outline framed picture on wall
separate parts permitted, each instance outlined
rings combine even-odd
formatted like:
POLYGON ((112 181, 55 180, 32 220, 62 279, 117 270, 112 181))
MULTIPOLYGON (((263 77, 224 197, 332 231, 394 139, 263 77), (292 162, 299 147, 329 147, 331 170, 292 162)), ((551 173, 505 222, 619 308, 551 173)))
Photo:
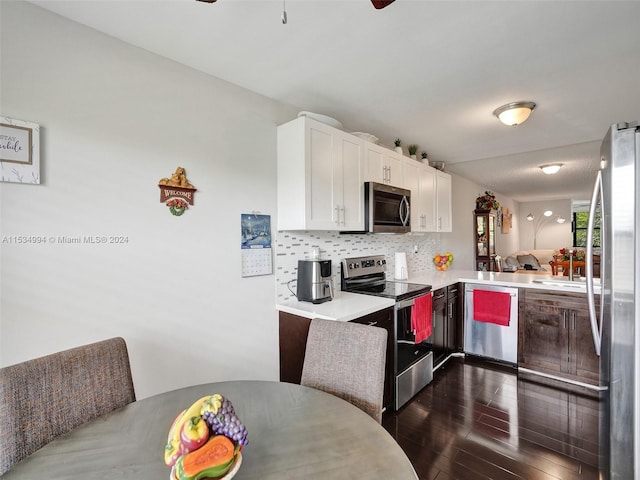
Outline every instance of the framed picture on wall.
POLYGON ((0 116, 0 154, 1 180, 6 182, 40 184, 40 157, 39 134, 39 125, 31 122, 0 116))
POLYGON ((502 219, 501 232, 504 234, 509 234, 512 226, 511 222, 512 216, 511 211, 507 208, 503 208, 502 211, 502 219))

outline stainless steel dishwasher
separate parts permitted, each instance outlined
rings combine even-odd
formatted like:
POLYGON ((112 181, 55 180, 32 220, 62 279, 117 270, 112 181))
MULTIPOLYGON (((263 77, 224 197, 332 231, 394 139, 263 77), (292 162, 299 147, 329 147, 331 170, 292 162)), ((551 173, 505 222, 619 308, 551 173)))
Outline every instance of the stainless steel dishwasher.
POLYGON ((465 286, 464 333, 464 349, 465 353, 517 364, 518 320, 518 289, 500 286, 476 284, 467 284, 465 286), (482 290, 495 292, 508 293, 510 297, 509 325, 506 326, 474 320, 474 290, 482 290))

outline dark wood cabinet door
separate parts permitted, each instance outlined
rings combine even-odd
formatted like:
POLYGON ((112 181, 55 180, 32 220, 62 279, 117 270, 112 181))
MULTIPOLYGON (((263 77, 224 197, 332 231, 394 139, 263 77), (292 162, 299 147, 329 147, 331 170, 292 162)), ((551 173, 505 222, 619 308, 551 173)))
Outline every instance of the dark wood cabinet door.
POLYGON ((394 327, 393 323, 394 319, 393 308, 382 310, 354 320, 352 322, 383 328, 387 330, 387 346, 385 372, 385 383, 383 399, 383 405, 389 409, 394 403, 394 348, 395 344, 394 327))
MULTIPOLYGON (((596 355, 589 317, 588 310, 585 304, 584 308, 573 310, 571 313, 571 320, 575 368, 573 372, 577 377, 586 383, 597 385, 599 384, 600 357, 596 355)), ((596 310, 600 307, 596 304, 596 310)))
POLYGON ((569 349, 568 342, 567 315, 564 308, 558 304, 556 297, 558 293, 531 289, 521 289, 520 302, 518 365, 523 367, 554 374, 559 376, 569 371, 569 349))
POLYGON ((280 364, 280 381, 299 384, 301 380, 302 368, 306 349, 306 345, 311 319, 295 315, 285 312, 279 312, 279 342, 280 364))
POLYGON ((519 345, 518 362, 519 366, 573 380, 594 385, 599 384, 599 358, 595 353, 585 294, 529 289, 520 289, 519 345))
POLYGON ((446 339, 447 305, 447 292, 446 287, 433 291, 432 308, 432 315, 433 329, 431 339, 433 354, 433 363, 434 367, 443 360, 445 359, 448 354, 446 339))
POLYGON ((448 353, 452 353, 458 349, 458 328, 460 312, 459 307, 459 293, 460 287, 458 283, 447 287, 447 311, 446 334, 446 346, 448 353))

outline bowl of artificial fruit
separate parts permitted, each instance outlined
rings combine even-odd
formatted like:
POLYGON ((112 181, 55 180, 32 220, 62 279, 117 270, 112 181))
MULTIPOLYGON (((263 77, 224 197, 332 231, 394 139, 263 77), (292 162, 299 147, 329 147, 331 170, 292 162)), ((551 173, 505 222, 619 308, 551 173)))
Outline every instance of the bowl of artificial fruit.
POLYGON ((454 257, 451 252, 446 252, 443 254, 439 254, 439 253, 434 256, 433 261, 438 271, 446 271, 453 261, 454 257))
POLYGON ((241 449, 248 444, 247 431, 236 414, 232 403, 221 395, 216 394, 200 398, 177 416, 171 425, 164 452, 165 465, 171 467, 170 480, 231 479, 239 469, 242 461, 241 449))

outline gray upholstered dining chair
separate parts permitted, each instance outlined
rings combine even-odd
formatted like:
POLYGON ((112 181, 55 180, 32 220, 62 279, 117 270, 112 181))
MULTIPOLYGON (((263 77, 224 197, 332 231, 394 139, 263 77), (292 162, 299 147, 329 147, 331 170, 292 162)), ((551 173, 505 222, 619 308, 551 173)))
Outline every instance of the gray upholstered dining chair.
POLYGON ((382 419, 387 333, 386 329, 354 323, 319 319, 313 319, 310 324, 302 373, 301 384, 333 394, 351 403, 367 413, 380 423, 382 419))
POLYGON ((66 350, 6 367, 0 369, 0 456, 0 475, 9 470, 17 463, 57 437, 82 424, 134 401, 135 395, 127 348, 124 339, 118 337, 66 350))

